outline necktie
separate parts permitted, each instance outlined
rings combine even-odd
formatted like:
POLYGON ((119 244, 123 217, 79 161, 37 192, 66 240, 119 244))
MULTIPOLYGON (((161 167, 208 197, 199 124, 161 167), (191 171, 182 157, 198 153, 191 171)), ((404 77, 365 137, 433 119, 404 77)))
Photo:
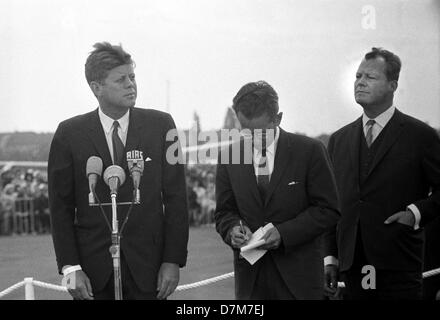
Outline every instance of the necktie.
POLYGON ((376 120, 369 119, 366 124, 368 128, 366 135, 366 142, 369 149, 373 141, 373 127, 376 122, 374 121, 376 120))
POLYGON ((265 150, 261 150, 263 151, 258 165, 257 178, 257 184, 260 195, 263 201, 265 200, 269 184, 269 170, 268 161, 265 150))
POLYGON ((113 124, 112 140, 113 146, 113 164, 121 166, 122 164, 123 155, 124 151, 124 146, 118 134, 118 129, 119 125, 118 121, 115 120, 113 124))

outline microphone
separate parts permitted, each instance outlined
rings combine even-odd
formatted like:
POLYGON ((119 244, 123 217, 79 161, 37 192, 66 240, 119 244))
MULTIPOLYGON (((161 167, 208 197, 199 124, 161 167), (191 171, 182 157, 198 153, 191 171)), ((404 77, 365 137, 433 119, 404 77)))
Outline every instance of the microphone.
POLYGON ((143 173, 144 168, 144 164, 142 152, 140 151, 135 150, 127 152, 127 164, 130 172, 130 176, 132 177, 134 189, 135 191, 135 203, 140 203, 140 189, 139 191, 140 180, 143 173))
POLYGON ((95 189, 96 185, 99 177, 102 175, 103 165, 102 159, 96 156, 92 156, 87 160, 86 169, 86 175, 88 179, 89 185, 89 204, 95 204, 96 202, 95 195, 94 197, 95 189))
POLYGON ((110 165, 112 166, 107 167, 105 171, 104 172, 104 176, 103 176, 105 183, 109 186, 111 195, 117 195, 118 189, 125 181, 126 177, 124 170, 119 166, 115 165, 110 165))

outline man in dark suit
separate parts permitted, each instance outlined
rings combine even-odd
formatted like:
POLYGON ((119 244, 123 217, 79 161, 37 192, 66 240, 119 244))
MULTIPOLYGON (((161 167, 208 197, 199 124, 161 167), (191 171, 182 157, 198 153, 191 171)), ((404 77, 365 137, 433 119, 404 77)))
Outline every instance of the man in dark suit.
POLYGON ((233 107, 243 130, 247 132, 250 139, 243 139, 228 149, 224 150, 229 156, 220 155, 217 169, 216 186, 217 207, 215 213, 216 228, 223 239, 233 250, 234 258, 236 299, 322 299, 324 294, 322 283, 323 262, 320 247, 320 235, 336 224, 339 217, 335 180, 325 148, 319 141, 306 137, 286 132, 279 127, 282 115, 279 111, 277 93, 267 82, 260 81, 247 84, 241 88, 233 100, 233 107), (246 243, 252 232, 271 222, 274 227, 268 230, 264 237, 266 243, 259 248, 268 250, 264 256, 253 265, 239 255, 239 248, 246 243), (251 141, 250 148, 246 147, 247 141, 251 141), (239 149, 239 155, 234 153, 239 149))
POLYGON ((326 236, 326 291, 330 294, 335 294, 338 277, 338 272, 342 272, 346 287, 346 299, 421 299, 424 237, 423 227, 440 213, 440 140, 435 131, 424 123, 401 112, 393 104, 393 97, 398 85, 401 61, 395 54, 383 49, 374 48, 366 54, 357 71, 354 89, 356 102, 363 107, 364 113, 359 119, 337 131, 330 138, 328 148, 335 172, 341 203, 341 219, 336 228, 326 236))
MULTIPOLYGON (((440 217, 436 217, 430 224, 425 227, 425 239, 424 262, 424 271, 429 271, 435 269, 440 268, 440 217)), ((440 275, 436 275, 423 279, 423 300, 440 300, 440 275)))
MULTIPOLYGON (((86 174, 86 163, 89 157, 96 156, 102 158, 104 169, 113 164, 122 166, 128 178, 118 191, 118 202, 131 202, 133 198, 133 182, 129 174, 125 153, 133 150, 142 151, 145 160, 143 175, 140 182, 141 204, 133 207, 121 236, 121 266, 123 299, 164 299, 175 290, 179 279, 179 267, 186 265, 188 233, 188 219, 184 167, 180 164, 170 165, 165 156, 167 148, 178 141, 166 141, 167 132, 176 128, 170 115, 162 112, 135 108, 137 89, 131 56, 120 47, 103 42, 95 44, 95 50, 89 55, 85 67, 86 78, 99 103, 97 110, 61 122, 54 136, 51 146, 48 165, 49 193, 53 239, 59 272, 74 279, 75 284, 69 291, 75 299, 114 299, 114 287, 112 259, 109 250, 111 243, 111 230, 105 219, 111 220, 110 207, 104 207, 106 219, 98 207, 90 207, 88 201, 89 186, 86 174)), ((97 197, 102 203, 111 201, 109 189, 101 179, 96 186, 97 197)), ((118 206, 118 215, 121 225, 127 216, 128 206, 118 206)))

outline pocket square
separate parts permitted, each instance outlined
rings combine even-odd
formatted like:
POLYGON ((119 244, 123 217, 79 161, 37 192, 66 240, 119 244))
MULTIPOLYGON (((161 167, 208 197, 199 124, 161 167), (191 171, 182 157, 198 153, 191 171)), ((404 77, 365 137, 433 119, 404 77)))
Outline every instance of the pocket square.
POLYGON ((149 157, 148 156, 145 160, 145 162, 148 162, 153 160, 149 157))
POLYGON ((291 185, 295 185, 299 183, 298 181, 293 181, 287 184, 290 186, 291 185))

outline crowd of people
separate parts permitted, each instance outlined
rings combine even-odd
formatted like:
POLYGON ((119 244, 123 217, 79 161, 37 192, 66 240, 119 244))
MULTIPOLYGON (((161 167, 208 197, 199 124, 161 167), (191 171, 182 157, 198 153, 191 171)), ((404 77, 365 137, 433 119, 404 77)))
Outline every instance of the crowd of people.
POLYGON ((0 236, 20 234, 22 235, 29 234, 44 234, 50 232, 50 221, 48 201, 48 194, 47 179, 43 172, 31 169, 27 170, 18 169, 5 171, 1 174, 0 205, 0 236))
POLYGON ((216 168, 215 165, 204 164, 202 165, 198 165, 188 166, 186 174, 187 190, 189 213, 189 221, 190 225, 195 226, 214 223, 214 213, 216 205, 215 198, 215 172, 216 168))
MULTIPOLYGON (((18 169, 3 172, 1 176, 0 203, 0 236, 19 234, 45 234, 50 232, 50 219, 48 203, 48 192, 46 175, 43 171, 18 169)), ((187 188, 190 224, 194 226, 213 223, 213 213, 215 209, 215 166, 211 165, 197 165, 187 167, 187 188)))

